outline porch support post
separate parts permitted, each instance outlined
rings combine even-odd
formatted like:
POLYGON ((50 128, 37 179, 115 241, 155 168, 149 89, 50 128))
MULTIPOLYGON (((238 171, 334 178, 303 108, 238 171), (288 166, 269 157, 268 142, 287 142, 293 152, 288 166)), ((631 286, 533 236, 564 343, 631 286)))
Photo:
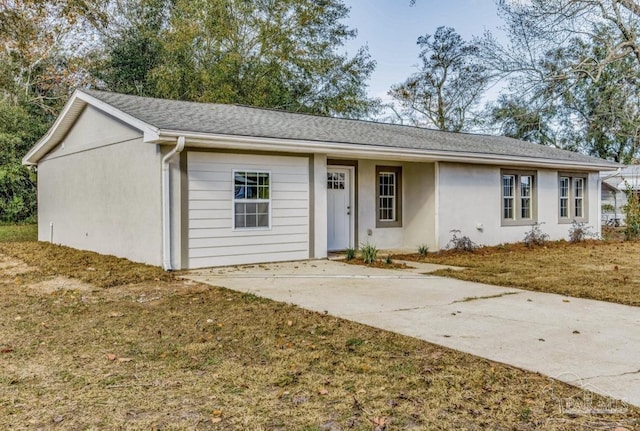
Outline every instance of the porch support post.
POLYGON ((314 218, 313 227, 313 258, 327 258, 327 225, 328 227, 327 218, 327 156, 324 154, 313 154, 313 178, 311 179, 313 186, 313 208, 312 213, 314 218))

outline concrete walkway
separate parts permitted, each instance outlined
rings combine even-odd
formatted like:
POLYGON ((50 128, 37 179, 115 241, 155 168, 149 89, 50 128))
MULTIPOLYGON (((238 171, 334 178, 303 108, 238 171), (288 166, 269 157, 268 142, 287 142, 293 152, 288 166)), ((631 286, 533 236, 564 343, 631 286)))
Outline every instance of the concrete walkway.
POLYGON ((421 274, 438 268, 432 265, 410 270, 391 270, 370 268, 333 261, 316 261, 220 268, 193 271, 183 276, 188 279, 250 293, 384 329, 539 373, 636 405, 640 407, 640 308, 596 301, 487 285, 421 274))

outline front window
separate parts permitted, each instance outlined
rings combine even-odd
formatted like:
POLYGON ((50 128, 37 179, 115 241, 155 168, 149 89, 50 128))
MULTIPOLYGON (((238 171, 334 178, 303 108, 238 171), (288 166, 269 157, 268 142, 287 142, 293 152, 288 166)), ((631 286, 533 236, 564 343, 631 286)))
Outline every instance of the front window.
POLYGON ((503 219, 514 219, 515 213, 514 214, 515 200, 515 175, 503 175, 503 219))
POLYGON ((376 167, 376 185, 376 201, 377 227, 402 227, 401 208, 401 201, 402 197, 401 190, 401 167, 385 167, 380 166, 376 167))
POLYGON ((396 174, 393 172, 379 172, 379 208, 378 212, 380 221, 396 221, 395 209, 396 191, 396 174))
POLYGON ((242 171, 234 171, 234 197, 233 201, 234 217, 234 229, 270 228, 270 173, 266 172, 242 171))
POLYGON ((583 218, 584 216, 584 178, 574 178, 574 217, 579 218, 583 218))
POLYGON ((504 225, 518 225, 531 223, 535 218, 535 174, 532 172, 510 171, 502 171, 502 221, 504 225))
POLYGON ((565 218, 569 217, 569 190, 570 178, 566 177, 560 177, 559 193, 560 199, 560 217, 565 218))
POLYGON ((587 178, 585 174, 564 173, 559 175, 559 184, 558 188, 559 202, 559 218, 561 223, 569 223, 575 220, 582 222, 587 222, 587 197, 586 193, 587 183, 587 178))

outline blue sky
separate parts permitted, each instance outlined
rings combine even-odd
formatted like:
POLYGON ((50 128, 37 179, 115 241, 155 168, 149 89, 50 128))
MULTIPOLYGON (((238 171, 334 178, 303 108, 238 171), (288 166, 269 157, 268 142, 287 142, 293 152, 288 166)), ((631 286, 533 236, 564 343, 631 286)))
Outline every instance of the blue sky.
MULTIPOLYGON (((347 45, 348 52, 353 53, 360 46, 367 44, 371 55, 377 62, 377 67, 369 83, 369 96, 387 99, 386 94, 392 84, 403 82, 408 76, 416 71, 419 50, 416 42, 419 35, 433 34, 439 25, 453 27, 466 41, 488 29, 499 37, 501 33, 498 27, 502 25, 494 0, 417 0, 415 6, 410 6, 410 0, 344 0, 351 10, 347 25, 358 30, 358 37, 347 45)), ((488 94, 489 99, 497 93, 496 89, 488 94)))

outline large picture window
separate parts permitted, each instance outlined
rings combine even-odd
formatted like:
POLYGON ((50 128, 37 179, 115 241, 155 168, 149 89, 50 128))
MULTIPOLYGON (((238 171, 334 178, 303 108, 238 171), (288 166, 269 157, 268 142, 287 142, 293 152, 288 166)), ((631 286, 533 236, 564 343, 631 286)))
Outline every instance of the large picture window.
POLYGON ((402 189, 401 185, 402 179, 402 172, 401 167, 394 167, 376 166, 376 227, 402 227, 402 189))
POLYGON ((569 223, 575 221, 584 222, 588 221, 587 200, 587 177, 583 174, 577 174, 561 173, 559 176, 559 216, 560 222, 564 222, 569 223))
POLYGON ((234 229, 270 228, 270 209, 271 205, 270 180, 270 173, 266 172, 246 171, 234 171, 233 175, 234 185, 233 210, 234 212, 234 229))
POLYGON ((534 223, 536 218, 535 209, 535 172, 519 171, 502 171, 502 200, 502 223, 505 225, 519 225, 534 223))

